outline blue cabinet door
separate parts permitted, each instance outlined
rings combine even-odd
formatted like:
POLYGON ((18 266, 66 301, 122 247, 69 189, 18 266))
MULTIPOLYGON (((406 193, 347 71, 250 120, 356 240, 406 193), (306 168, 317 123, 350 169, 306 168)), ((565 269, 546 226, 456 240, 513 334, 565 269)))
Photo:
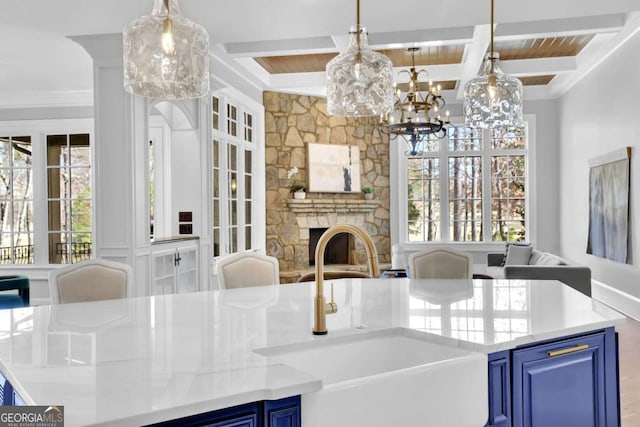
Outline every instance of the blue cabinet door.
POLYGON ((300 396, 294 396, 278 400, 255 402, 172 420, 167 421, 147 426, 148 427, 301 427, 300 396))
POLYGON ((300 396, 295 396, 293 397, 287 398, 275 401, 263 401, 264 408, 263 417, 265 427, 301 427, 300 396))
POLYGON ((178 419, 161 422, 148 427, 261 427, 262 421, 260 417, 259 404, 256 402, 237 406, 195 415, 178 419))
POLYGON ((494 353, 488 355, 488 380, 489 390, 488 394, 489 400, 489 418, 485 427, 511 427, 511 369, 510 360, 511 354, 510 350, 494 353))
POLYGON ((513 427, 547 427, 552 426, 575 427, 591 426, 598 427, 611 427, 619 425, 619 411, 617 401, 617 361, 615 332, 611 330, 513 351, 513 427))

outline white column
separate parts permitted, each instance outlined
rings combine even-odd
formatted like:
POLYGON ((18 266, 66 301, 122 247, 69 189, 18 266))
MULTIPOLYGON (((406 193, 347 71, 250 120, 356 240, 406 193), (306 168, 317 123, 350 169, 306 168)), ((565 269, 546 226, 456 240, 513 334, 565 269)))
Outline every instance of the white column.
POLYGON ((149 238, 149 211, 147 170, 148 116, 148 102, 143 98, 130 95, 124 89, 123 76, 122 33, 101 35, 75 36, 70 38, 83 46, 93 59, 94 81, 94 113, 95 121, 93 170, 94 176, 94 244, 95 256, 129 264, 134 267, 136 288, 135 295, 148 294, 147 280, 149 271, 148 253, 150 245, 149 238), (143 256, 135 256, 142 251, 143 256))

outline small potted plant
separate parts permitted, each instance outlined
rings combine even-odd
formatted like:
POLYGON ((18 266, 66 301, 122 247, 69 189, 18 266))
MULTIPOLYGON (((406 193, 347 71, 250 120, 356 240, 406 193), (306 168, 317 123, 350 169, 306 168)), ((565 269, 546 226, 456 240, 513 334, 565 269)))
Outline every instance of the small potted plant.
POLYGON ((306 195, 306 187, 302 184, 293 184, 290 188, 290 190, 293 195, 295 199, 305 199, 306 195))
POLYGON ((363 192, 364 199, 369 200, 373 199, 373 195, 374 195, 372 187, 364 187, 362 190, 362 194, 363 192))

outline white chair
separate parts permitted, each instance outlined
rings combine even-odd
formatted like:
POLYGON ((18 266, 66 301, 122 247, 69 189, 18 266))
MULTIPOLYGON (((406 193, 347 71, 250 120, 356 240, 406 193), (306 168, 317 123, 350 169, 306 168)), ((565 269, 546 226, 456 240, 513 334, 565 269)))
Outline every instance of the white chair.
POLYGON ((65 266, 50 272, 48 280, 52 302, 54 304, 83 302, 125 298, 133 296, 132 275, 132 269, 129 265, 101 259, 92 259, 65 266))
POLYGON ((217 271, 219 284, 221 289, 230 289, 279 284, 280 280, 279 273, 279 264, 277 258, 260 254, 253 252, 245 252, 235 254, 222 258, 218 262, 217 271))
POLYGON ((470 279, 474 276, 472 272, 473 266, 473 258, 471 254, 445 247, 440 247, 410 254, 408 259, 409 275, 412 278, 425 279, 470 279))

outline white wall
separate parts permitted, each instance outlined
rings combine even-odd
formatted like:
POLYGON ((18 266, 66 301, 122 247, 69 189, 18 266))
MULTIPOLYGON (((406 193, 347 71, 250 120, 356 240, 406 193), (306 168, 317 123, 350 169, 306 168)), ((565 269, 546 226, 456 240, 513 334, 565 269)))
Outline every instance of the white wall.
MULTIPOLYGON (((590 266, 593 279, 614 288, 609 294, 616 298, 621 296, 618 291, 640 298, 640 224, 640 187, 638 179, 640 168, 640 104, 640 32, 636 34, 560 99, 559 105, 560 121, 560 214, 559 228, 561 252, 565 257, 590 266), (586 254, 588 227, 588 160, 626 146, 632 146, 634 151, 631 160, 630 231, 631 265, 625 265, 586 254)), ((594 298, 599 296, 594 288, 594 298)))
POLYGON ((559 227, 557 219, 559 215, 559 191, 558 187, 559 175, 559 156, 558 105, 557 100, 547 100, 543 101, 525 101, 524 106, 524 115, 535 114, 535 152, 530 154, 535 155, 535 181, 534 186, 535 194, 531 201, 536 232, 534 245, 539 249, 547 252, 558 253, 560 249, 559 234, 559 227))

